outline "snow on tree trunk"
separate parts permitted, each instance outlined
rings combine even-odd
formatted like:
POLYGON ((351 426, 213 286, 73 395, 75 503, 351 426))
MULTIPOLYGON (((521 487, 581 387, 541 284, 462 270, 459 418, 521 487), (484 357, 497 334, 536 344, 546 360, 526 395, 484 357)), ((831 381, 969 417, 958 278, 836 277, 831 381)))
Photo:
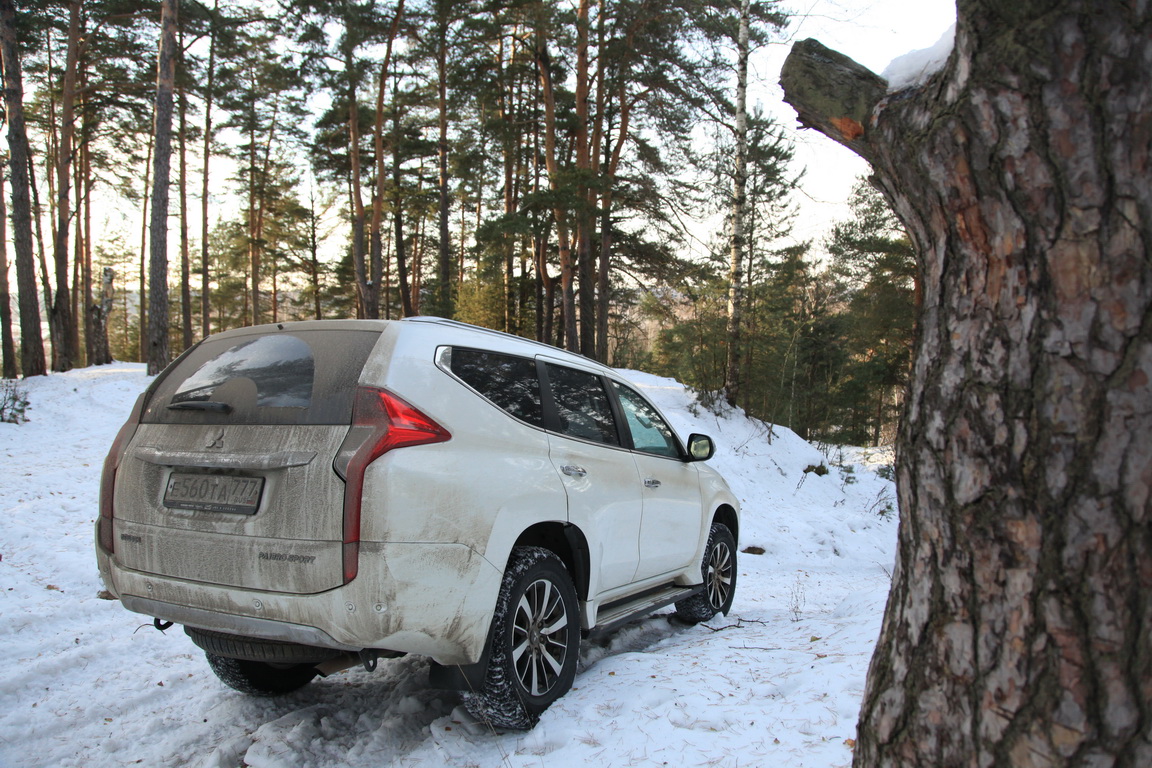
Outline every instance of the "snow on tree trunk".
POLYGON ((803 121, 854 150, 872 164, 876 182, 895 208, 918 248, 923 290, 912 384, 898 442, 898 482, 902 514, 898 561, 879 643, 869 672, 856 755, 857 766, 1147 766, 1152 764, 1152 264, 1148 256, 1152 235, 1152 23, 1148 3, 959 0, 956 47, 945 69, 920 86, 887 95, 884 80, 812 40, 796 44, 781 75, 785 93, 803 121))

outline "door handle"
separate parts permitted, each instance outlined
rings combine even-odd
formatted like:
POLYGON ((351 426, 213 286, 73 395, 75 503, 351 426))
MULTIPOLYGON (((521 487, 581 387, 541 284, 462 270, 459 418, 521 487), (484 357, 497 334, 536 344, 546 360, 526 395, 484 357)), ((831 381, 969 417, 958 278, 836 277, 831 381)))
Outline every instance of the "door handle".
POLYGON ((647 488, 658 488, 661 486, 661 482, 657 479, 652 478, 648 478, 644 480, 644 486, 647 488))
POLYGON ((560 470, 565 474, 572 477, 580 478, 585 477, 587 473, 585 469, 579 466, 573 465, 563 465, 560 470))

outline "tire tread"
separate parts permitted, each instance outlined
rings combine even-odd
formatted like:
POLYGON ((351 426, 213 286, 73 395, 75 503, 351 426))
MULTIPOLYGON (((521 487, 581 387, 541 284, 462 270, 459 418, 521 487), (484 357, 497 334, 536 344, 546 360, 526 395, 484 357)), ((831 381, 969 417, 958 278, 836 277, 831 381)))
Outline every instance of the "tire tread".
POLYGON ((726 525, 715 521, 710 529, 701 566, 703 576, 705 580, 704 589, 690 597, 675 603, 675 614, 680 620, 690 624, 695 624, 710 620, 718 613, 727 614, 733 598, 736 584, 736 547, 734 537, 726 525), (730 593, 724 606, 718 608, 710 603, 707 586, 708 570, 708 562, 717 538, 725 537, 731 553, 733 573, 730 593))

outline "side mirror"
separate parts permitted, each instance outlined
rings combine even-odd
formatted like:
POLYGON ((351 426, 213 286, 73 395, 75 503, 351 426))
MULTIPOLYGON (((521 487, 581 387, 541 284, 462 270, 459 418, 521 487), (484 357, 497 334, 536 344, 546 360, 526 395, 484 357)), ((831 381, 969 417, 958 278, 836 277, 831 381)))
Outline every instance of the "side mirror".
POLYGON ((715 447, 713 442, 710 437, 700 434, 694 433, 689 436, 687 443, 687 449, 689 456, 689 461, 706 461, 714 455, 715 447))

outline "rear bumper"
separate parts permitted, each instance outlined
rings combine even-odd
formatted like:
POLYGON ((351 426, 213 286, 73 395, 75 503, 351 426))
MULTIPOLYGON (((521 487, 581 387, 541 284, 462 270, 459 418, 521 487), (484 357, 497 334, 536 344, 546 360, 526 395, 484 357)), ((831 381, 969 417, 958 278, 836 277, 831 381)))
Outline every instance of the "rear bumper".
POLYGON ((344 650, 376 649, 425 655, 444 665, 471 664, 482 658, 502 574, 488 560, 461 544, 361 542, 359 576, 347 585, 318 594, 300 595, 216 586, 140 572, 120 567, 113 556, 97 544, 97 561, 106 586, 128 610, 189 626, 249 636, 344 650))
POLYGON ((362 647, 340 643, 325 632, 317 628, 267 619, 239 616, 172 604, 125 594, 121 599, 122 606, 131 611, 182 625, 251 637, 295 643, 302 645, 351 651, 359 651, 362 647))

